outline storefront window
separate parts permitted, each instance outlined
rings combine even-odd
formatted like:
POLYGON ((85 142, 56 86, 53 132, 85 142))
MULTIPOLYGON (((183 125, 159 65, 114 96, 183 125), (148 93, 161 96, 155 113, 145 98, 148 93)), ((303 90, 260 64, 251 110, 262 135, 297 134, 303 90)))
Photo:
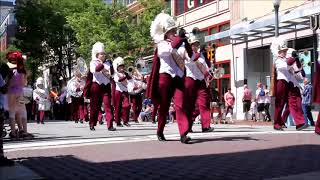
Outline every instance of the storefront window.
POLYGON ((230 63, 224 63, 219 65, 224 69, 225 73, 226 74, 230 74, 230 63))

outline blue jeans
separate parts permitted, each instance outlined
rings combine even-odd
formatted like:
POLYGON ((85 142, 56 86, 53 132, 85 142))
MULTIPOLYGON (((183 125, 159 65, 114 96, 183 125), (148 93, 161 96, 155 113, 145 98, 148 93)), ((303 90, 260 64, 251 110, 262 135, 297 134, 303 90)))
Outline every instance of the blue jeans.
POLYGON ((314 122, 311 111, 311 106, 307 104, 302 104, 302 108, 304 113, 305 122, 308 124, 309 124, 308 121, 308 120, 310 121, 310 125, 313 126, 315 125, 314 122))

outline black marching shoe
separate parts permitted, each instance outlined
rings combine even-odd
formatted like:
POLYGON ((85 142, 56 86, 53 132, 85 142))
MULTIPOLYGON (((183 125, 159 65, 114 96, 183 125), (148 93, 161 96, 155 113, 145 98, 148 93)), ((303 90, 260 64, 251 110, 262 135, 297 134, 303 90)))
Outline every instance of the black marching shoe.
POLYGON ((139 121, 137 120, 133 121, 136 123, 139 123, 139 121))
POLYGON ((191 139, 191 138, 186 135, 183 135, 183 137, 182 135, 180 139, 181 143, 185 144, 189 144, 189 143, 191 139))
POLYGON ((80 123, 83 124, 85 122, 82 120, 80 120, 80 123))
POLYGON ((129 127, 132 126, 128 123, 124 123, 125 126, 129 127))
POLYGON ((90 130, 93 131, 95 131, 95 127, 94 126, 90 126, 90 130))
POLYGON ((299 131, 305 129, 309 126, 306 122, 305 124, 299 125, 296 126, 296 130, 299 131))
POLYGON ((166 140, 163 133, 157 133, 157 137, 159 141, 166 141, 166 140))
POLYGON ((101 120, 100 122, 99 120, 99 124, 102 125, 105 123, 101 120))
POLYGON ((156 124, 156 121, 152 121, 152 124, 156 124))
POLYGON ((284 131, 285 130, 281 127, 274 127, 274 130, 280 131, 284 131))
POLYGON ((122 127, 124 126, 120 123, 116 125, 118 126, 116 127, 122 127))
POLYGON ((15 164, 15 162, 14 161, 2 156, 1 158, 0 156, 0 167, 9 166, 14 166, 15 164))
POLYGON ((189 131, 189 133, 193 133, 192 127, 191 129, 189 129, 188 133, 189 131))
POLYGON ((210 128, 203 128, 202 131, 203 133, 207 133, 215 131, 214 130, 214 128, 212 127, 208 127, 210 128))
POLYGON ((116 131, 116 128, 112 127, 108 128, 108 131, 116 131))
POLYGON ((75 123, 78 123, 78 120, 75 120, 75 123))

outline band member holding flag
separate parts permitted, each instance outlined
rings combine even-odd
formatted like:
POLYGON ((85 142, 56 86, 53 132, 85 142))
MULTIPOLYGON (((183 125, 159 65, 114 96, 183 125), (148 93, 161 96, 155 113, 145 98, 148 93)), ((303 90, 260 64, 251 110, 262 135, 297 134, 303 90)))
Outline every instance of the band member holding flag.
POLYGON ((113 126, 113 115, 111 107, 111 79, 112 71, 110 62, 106 60, 105 47, 103 43, 98 42, 93 45, 92 52, 92 59, 90 63, 90 71, 92 74, 92 81, 90 89, 90 120, 89 124, 90 126, 90 130, 94 131, 98 120, 98 115, 101 108, 101 104, 103 103, 105 111, 105 115, 107 123, 107 127, 109 131, 113 131, 117 130, 113 126))
MULTIPOLYGON (((149 80, 146 94, 148 98, 151 98, 153 102, 160 105, 159 110, 157 136, 159 141, 166 141, 165 137, 163 133, 169 108, 170 107, 171 99, 173 96, 176 109, 176 116, 178 123, 179 131, 181 136, 180 141, 183 143, 187 143, 191 140, 187 135, 191 118, 187 116, 186 107, 186 96, 184 96, 184 88, 183 79, 185 67, 184 61, 187 58, 186 51, 188 44, 187 40, 176 36, 177 27, 174 19, 170 15, 163 13, 159 13, 151 25, 150 32, 153 39, 157 46, 154 55, 152 70, 149 80)), ((192 50, 188 50, 189 57, 192 57, 192 50)))

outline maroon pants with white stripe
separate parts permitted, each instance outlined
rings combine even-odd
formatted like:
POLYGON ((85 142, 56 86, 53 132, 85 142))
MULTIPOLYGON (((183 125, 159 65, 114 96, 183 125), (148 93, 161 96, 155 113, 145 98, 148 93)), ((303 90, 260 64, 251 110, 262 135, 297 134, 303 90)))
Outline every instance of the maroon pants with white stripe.
POLYGON ((276 86, 277 85, 275 97, 276 97, 275 102, 274 126, 276 128, 280 128, 284 123, 282 119, 282 112, 285 104, 287 103, 290 112, 295 122, 296 126, 304 124, 305 122, 303 114, 301 100, 301 96, 299 88, 294 86, 292 82, 289 83, 284 80, 277 80, 276 86))
POLYGON ((187 99, 184 95, 184 86, 183 79, 179 77, 172 78, 169 74, 163 73, 162 72, 159 76, 159 86, 158 84, 160 99, 159 106, 158 124, 158 128, 157 133, 161 134, 164 130, 169 109, 172 97, 173 97, 176 112, 176 116, 178 124, 180 135, 182 136, 187 134, 189 130, 189 125, 191 121, 191 116, 188 117, 186 111, 187 110, 185 105, 187 99))
POLYGON ((93 82, 91 86, 90 109, 90 123, 89 121, 90 126, 96 126, 98 119, 98 115, 101 108, 102 103, 103 103, 105 112, 105 116, 107 123, 107 127, 109 128, 113 127, 113 115, 111 107, 111 86, 110 84, 106 85, 100 85, 95 82, 93 82))
POLYGON ((130 95, 130 99, 132 104, 133 116, 133 120, 135 121, 137 120, 142 109, 142 96, 141 94, 137 94, 135 95, 130 95))
POLYGON ((115 93, 115 97, 114 101, 115 105, 115 122, 118 124, 120 124, 122 119, 124 123, 128 123, 129 119, 130 107, 129 99, 129 95, 128 92, 121 92, 116 90, 115 93))
MULTIPOLYGON (((189 77, 184 78, 185 94, 186 98, 187 96, 188 102, 188 116, 193 116, 193 120, 200 114, 201 118, 201 122, 202 128, 209 128, 210 126, 211 119, 210 112, 210 101, 208 89, 204 80, 200 81, 201 80, 195 80, 189 77)), ((192 123, 191 122, 190 125, 190 129, 192 125, 192 123)))

